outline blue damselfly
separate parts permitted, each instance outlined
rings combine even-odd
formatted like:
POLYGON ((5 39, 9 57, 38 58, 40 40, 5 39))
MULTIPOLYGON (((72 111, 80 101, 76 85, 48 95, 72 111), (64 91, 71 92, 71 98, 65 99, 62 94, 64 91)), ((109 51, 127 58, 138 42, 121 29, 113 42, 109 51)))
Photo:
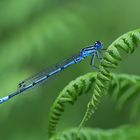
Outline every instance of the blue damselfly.
POLYGON ((103 44, 99 41, 96 41, 95 44, 94 44, 82 49, 79 53, 67 59, 53 67, 37 74, 25 80, 18 84, 19 88, 16 92, 15 92, 11 94, 0 99, 0 103, 6 102, 7 101, 13 97, 24 92, 25 91, 31 88, 36 86, 36 85, 40 84, 44 81, 48 79, 54 75, 55 74, 60 72, 61 71, 62 71, 70 66, 74 64, 76 64, 80 62, 89 56, 92 56, 91 61, 91 65, 95 67, 94 62, 96 56, 100 62, 101 58, 99 56, 99 52, 104 49, 101 48, 103 48, 103 44))

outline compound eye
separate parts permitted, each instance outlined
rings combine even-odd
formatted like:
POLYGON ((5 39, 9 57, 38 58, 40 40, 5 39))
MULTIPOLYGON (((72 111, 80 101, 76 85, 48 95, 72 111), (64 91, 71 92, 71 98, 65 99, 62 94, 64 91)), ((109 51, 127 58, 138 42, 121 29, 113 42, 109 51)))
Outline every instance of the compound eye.
POLYGON ((100 45, 103 44, 99 41, 96 41, 95 44, 96 45, 100 45))

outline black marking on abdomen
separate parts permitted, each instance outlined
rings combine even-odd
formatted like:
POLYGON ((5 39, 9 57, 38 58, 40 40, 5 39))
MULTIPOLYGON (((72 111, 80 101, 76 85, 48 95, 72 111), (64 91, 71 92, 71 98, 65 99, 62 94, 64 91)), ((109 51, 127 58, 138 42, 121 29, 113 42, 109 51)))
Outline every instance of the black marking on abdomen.
POLYGON ((62 67, 61 66, 61 70, 64 70, 66 68, 62 67))

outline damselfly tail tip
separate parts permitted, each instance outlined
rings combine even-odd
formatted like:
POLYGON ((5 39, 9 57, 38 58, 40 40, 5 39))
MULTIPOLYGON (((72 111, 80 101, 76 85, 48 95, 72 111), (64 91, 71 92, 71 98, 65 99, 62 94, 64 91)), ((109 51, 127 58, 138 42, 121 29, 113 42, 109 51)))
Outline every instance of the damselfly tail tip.
POLYGON ((0 104, 4 103, 5 102, 9 99, 9 96, 6 96, 0 99, 0 104))

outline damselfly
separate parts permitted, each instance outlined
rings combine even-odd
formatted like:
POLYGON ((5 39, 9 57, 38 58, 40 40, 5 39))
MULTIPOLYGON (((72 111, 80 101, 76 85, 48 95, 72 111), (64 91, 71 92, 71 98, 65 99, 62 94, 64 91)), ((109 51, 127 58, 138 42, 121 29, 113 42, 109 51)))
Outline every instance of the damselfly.
POLYGON ((0 99, 0 103, 6 102, 7 101, 13 97, 24 92, 25 91, 31 88, 36 86, 36 85, 40 84, 44 81, 48 79, 54 75, 55 74, 60 72, 61 71, 74 64, 76 64, 80 62, 89 56, 92 56, 91 61, 91 65, 95 67, 94 62, 96 56, 100 62, 101 58, 99 56, 99 52, 104 49, 101 48, 103 48, 103 44, 99 41, 96 41, 94 45, 91 45, 87 47, 82 49, 79 53, 63 61, 62 63, 58 64, 55 66, 51 68, 50 69, 37 74, 25 80, 20 83, 19 84, 19 89, 15 92, 11 94, 0 99))

